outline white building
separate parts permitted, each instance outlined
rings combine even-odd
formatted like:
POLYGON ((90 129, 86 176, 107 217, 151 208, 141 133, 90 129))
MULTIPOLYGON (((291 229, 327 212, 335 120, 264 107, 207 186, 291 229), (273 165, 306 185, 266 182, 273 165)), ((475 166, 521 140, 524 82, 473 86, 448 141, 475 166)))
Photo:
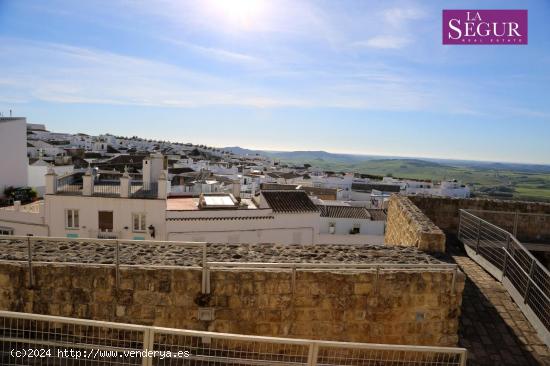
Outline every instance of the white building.
POLYGON ((330 188, 334 189, 341 190, 340 195, 341 199, 345 200, 350 199, 351 195, 352 186, 354 179, 354 175, 350 173, 342 175, 311 175, 312 184, 314 187, 325 188, 330 188))
POLYGON ((41 159, 33 163, 28 165, 28 186, 36 189, 39 197, 43 196, 45 192, 46 181, 45 177, 50 166, 52 167, 53 171, 59 176, 70 174, 74 171, 74 165, 55 165, 53 166, 49 163, 41 159))
POLYGON ((8 187, 22 187, 27 186, 28 179, 27 164, 27 129, 26 118, 16 117, 0 117, 0 197, 4 196, 4 190, 8 187))
MULTIPOLYGON (((246 199, 238 200, 233 194, 226 194, 204 195, 198 198, 186 198, 168 199, 167 214, 167 228, 169 240, 176 240, 205 241, 215 243, 269 243, 292 244, 312 244, 317 242, 319 226, 319 211, 304 192, 286 191, 263 192, 258 200, 246 199)), ((238 195, 238 186, 235 186, 235 194, 238 195)))
POLYGON ((386 215, 382 209, 368 209, 364 207, 353 207, 347 204, 339 203, 338 205, 332 204, 325 205, 325 204, 318 205, 320 212, 320 242, 329 243, 333 242, 355 244, 366 243, 383 244, 385 231, 386 215))
POLYGON ((363 221, 359 221, 359 236, 352 230, 357 218, 344 217, 336 218, 338 222, 338 233, 332 234, 321 227, 326 220, 320 216, 320 210, 303 189, 263 191, 248 198, 242 198, 240 180, 234 180, 227 185, 224 193, 211 193, 182 197, 169 197, 170 186, 165 165, 166 161, 161 154, 153 154, 142 161, 142 175, 97 170, 74 173, 59 177, 50 166, 45 177, 46 187, 43 201, 30 205, 22 206, 18 204, 0 211, 0 229, 18 235, 43 235, 74 238, 114 238, 140 240, 151 240, 204 241, 214 243, 225 243, 336 244, 357 243, 374 244, 383 242, 383 227, 365 210, 363 221))

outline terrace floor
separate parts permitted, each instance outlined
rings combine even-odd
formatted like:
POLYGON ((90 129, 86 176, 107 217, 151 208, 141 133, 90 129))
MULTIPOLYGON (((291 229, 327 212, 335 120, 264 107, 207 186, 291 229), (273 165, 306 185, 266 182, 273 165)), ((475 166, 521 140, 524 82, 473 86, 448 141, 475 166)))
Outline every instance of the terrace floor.
POLYGON ((452 260, 456 262, 467 277, 464 291, 459 331, 459 340, 460 346, 467 348, 469 353, 468 365, 550 365, 550 351, 542 342, 533 328, 515 303, 501 284, 466 255, 460 248, 455 238, 448 238, 447 242, 452 260))

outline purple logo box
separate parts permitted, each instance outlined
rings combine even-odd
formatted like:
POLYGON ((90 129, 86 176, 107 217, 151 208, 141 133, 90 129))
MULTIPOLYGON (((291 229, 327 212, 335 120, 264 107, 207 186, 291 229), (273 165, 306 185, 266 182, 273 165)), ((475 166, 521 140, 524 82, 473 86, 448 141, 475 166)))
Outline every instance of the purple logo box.
POLYGON ((443 15, 442 40, 444 45, 528 45, 528 10, 443 10, 443 15))

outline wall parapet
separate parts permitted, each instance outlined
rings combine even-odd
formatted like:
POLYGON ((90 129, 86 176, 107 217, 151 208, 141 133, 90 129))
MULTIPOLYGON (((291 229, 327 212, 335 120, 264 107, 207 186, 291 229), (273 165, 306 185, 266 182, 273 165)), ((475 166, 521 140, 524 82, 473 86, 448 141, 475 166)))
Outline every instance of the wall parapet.
POLYGON ((28 271, 23 263, 0 261, 0 309, 32 313, 188 329, 256 335, 321 339, 341 341, 440 346, 455 346, 458 341, 458 321, 465 279, 461 272, 453 269, 438 271, 428 268, 416 271, 395 269, 350 271, 346 270, 319 271, 315 270, 296 271, 216 268, 211 271, 211 293, 201 297, 201 268, 170 267, 164 268, 126 267, 121 269, 120 288, 116 286, 116 271, 108 266, 85 266, 70 264, 39 264, 34 269, 35 286, 27 289, 28 271), (201 307, 213 308, 213 320, 202 320, 198 314, 201 307))
POLYGON ((460 209, 485 211, 483 218, 488 221, 514 234, 520 241, 535 242, 550 239, 550 203, 478 198, 457 198, 414 196, 409 196, 410 200, 419 208, 440 228, 448 233, 457 235, 458 230, 460 209), (488 211, 499 211, 492 214, 488 211), (514 216, 515 212, 520 217, 514 216))
POLYGON ((433 223, 409 198, 397 195, 393 195, 389 200, 385 238, 385 244, 391 246, 412 246, 427 252, 445 252, 445 235, 442 230, 433 223))

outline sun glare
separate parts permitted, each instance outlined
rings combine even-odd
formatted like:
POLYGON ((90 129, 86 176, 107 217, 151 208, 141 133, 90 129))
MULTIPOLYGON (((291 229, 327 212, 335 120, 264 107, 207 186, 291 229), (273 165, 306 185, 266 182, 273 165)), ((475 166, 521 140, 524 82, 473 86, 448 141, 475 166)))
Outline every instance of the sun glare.
POLYGON ((216 15, 216 17, 228 23, 232 26, 248 29, 254 28, 254 25, 260 21, 266 9, 266 0, 209 0, 209 10, 213 11, 216 15))

